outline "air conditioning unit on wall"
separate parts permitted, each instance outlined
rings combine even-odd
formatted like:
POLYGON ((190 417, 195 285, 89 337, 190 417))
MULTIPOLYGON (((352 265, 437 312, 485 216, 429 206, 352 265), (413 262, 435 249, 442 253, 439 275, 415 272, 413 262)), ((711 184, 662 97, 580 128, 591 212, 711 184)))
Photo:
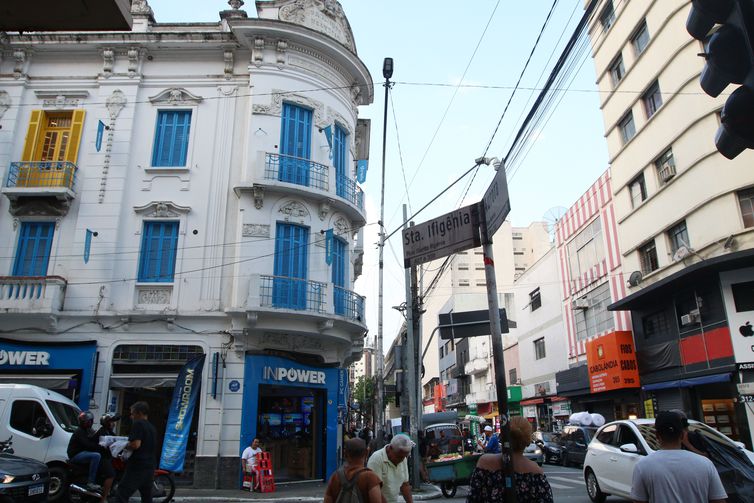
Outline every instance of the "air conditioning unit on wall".
POLYGON ((696 309, 691 311, 687 314, 681 316, 681 325, 685 326, 691 324, 698 323, 700 319, 700 313, 698 309, 696 309))
POLYGON ((574 308, 572 309, 588 309, 590 306, 589 301, 588 299, 584 297, 585 298, 580 298, 574 299, 572 307, 574 308))
POLYGON ((676 172, 674 164, 666 160, 660 167, 659 172, 659 176, 662 182, 665 183, 675 176, 676 172))

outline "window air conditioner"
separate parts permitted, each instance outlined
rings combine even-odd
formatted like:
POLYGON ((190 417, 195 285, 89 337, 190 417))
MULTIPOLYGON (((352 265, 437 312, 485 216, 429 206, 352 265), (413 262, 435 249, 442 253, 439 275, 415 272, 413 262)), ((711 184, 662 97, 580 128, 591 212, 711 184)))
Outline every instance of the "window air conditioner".
POLYGON ((660 178, 662 182, 666 182, 670 180, 674 175, 675 177, 676 172, 674 164, 668 161, 664 161, 660 167, 659 174, 660 178))
POLYGON ((589 300, 586 298, 578 298, 573 301, 573 309, 588 309, 590 306, 589 300))

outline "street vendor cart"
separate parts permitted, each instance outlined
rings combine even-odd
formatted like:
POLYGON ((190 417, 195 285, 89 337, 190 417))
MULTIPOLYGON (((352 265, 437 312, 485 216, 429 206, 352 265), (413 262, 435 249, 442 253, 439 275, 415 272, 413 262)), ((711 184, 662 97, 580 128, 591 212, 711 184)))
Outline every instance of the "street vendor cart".
POLYGON ((463 456, 458 456, 453 459, 447 458, 427 463, 426 467, 430 481, 439 485, 443 494, 446 498, 450 498, 454 497, 458 486, 464 486, 469 484, 470 478, 479 458, 483 454, 470 454, 463 456))

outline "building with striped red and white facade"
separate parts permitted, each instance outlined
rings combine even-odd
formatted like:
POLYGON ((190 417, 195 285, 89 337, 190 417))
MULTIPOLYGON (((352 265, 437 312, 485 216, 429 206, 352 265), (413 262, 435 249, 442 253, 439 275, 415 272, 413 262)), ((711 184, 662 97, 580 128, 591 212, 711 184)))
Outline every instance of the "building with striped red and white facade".
POLYGON ((595 182, 559 219, 555 227, 555 242, 561 281, 560 288, 565 335, 567 339, 569 369, 556 374, 558 396, 571 398, 571 409, 602 413, 608 419, 625 417, 636 413, 640 403, 637 390, 639 383, 593 394, 590 385, 590 369, 587 363, 587 345, 599 344, 619 333, 631 332, 631 320, 629 311, 608 311, 607 306, 626 296, 627 292, 623 270, 612 193, 611 174, 609 168, 595 182))

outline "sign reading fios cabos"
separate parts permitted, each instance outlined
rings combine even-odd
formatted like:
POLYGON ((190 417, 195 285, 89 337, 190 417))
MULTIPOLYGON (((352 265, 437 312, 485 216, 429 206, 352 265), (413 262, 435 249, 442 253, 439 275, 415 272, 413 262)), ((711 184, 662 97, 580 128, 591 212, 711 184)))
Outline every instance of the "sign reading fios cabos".
POLYGON ((270 379, 280 381, 286 380, 290 382, 297 382, 315 384, 325 384, 326 377, 324 372, 320 371, 279 367, 264 367, 263 372, 263 379, 270 379))

